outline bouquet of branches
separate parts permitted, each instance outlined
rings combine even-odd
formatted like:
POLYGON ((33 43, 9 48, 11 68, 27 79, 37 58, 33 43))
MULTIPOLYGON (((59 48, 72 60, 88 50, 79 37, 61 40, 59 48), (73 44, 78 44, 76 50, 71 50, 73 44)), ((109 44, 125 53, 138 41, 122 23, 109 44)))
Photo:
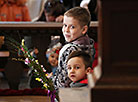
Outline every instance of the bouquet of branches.
POLYGON ((41 88, 46 89, 48 90, 48 95, 50 96, 51 100, 51 102, 59 101, 58 93, 56 91, 53 84, 52 80, 47 76, 45 68, 44 69, 43 65, 39 64, 39 61, 34 58, 31 54, 28 49, 25 45, 24 42, 25 42, 23 38, 21 44, 16 41, 13 39, 8 37, 7 40, 11 46, 15 47, 18 54, 19 51, 22 52, 23 55, 25 59, 15 58, 12 59, 18 61, 22 61, 29 67, 33 69, 31 70, 33 70, 36 77, 37 77, 36 80, 40 81, 43 85, 44 86, 41 88))

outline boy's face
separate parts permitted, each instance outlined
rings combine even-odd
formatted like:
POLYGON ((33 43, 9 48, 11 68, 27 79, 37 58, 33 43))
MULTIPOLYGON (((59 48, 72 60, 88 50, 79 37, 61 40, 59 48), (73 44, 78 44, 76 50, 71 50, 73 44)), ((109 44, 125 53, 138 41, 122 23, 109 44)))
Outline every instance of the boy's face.
POLYGON ((58 54, 57 53, 54 53, 50 54, 50 55, 48 59, 49 62, 51 66, 56 67, 58 64, 58 54))
POLYGON ((82 28, 78 20, 74 19, 73 17, 69 17, 65 15, 64 17, 62 30, 64 37, 67 42, 70 42, 81 36, 86 33, 86 32, 88 30, 84 29, 84 25, 82 28))
POLYGON ((78 57, 74 57, 70 59, 69 60, 67 64, 68 72, 68 77, 74 82, 78 81, 85 78, 87 73, 86 68, 85 70, 85 65, 82 58, 78 57))

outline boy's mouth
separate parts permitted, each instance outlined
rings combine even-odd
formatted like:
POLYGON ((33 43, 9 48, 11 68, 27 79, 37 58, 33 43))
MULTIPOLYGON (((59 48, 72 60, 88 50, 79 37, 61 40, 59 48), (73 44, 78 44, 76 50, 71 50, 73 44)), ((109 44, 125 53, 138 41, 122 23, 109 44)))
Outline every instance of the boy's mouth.
POLYGON ((66 38, 70 38, 70 35, 66 34, 66 36, 65 34, 66 38))
POLYGON ((72 78, 73 78, 76 76, 74 75, 69 76, 72 78))

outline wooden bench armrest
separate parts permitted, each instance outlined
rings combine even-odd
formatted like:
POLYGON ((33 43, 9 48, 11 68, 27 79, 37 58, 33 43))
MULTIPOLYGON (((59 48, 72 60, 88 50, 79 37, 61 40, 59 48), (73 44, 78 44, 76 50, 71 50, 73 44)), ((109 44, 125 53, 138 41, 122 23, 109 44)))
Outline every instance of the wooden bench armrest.
POLYGON ((9 57, 10 54, 9 51, 0 51, 0 57, 9 57))

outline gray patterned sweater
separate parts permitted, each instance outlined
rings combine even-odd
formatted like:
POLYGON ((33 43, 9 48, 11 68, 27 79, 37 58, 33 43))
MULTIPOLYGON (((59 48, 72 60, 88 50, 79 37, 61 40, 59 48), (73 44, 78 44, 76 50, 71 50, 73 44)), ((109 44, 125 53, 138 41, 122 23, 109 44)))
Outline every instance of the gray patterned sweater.
POLYGON ((68 86, 70 82, 70 81, 67 75, 68 75, 67 70, 66 62, 68 57, 71 52, 78 50, 82 50, 87 52, 91 54, 92 58, 94 59, 95 52, 94 45, 94 40, 89 38, 88 35, 83 35, 85 36, 82 36, 73 41, 68 43, 64 45, 60 51, 59 55, 58 66, 58 67, 55 74, 52 79, 56 90, 58 90, 58 88, 68 87, 68 86))

